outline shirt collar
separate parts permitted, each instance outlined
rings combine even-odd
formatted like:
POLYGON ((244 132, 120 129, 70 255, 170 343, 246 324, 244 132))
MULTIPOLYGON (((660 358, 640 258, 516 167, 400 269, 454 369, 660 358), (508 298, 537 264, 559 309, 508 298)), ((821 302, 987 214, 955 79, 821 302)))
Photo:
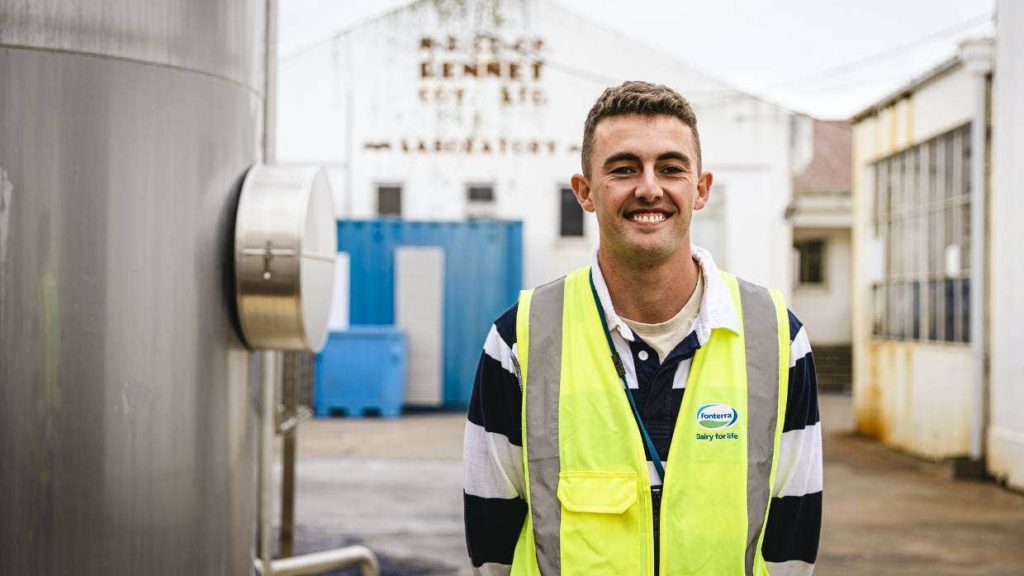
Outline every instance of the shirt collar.
MULTIPOLYGON (((704 280, 704 295, 694 327, 699 343, 704 346, 714 328, 725 328, 740 334, 738 317, 736 309, 728 288, 720 274, 718 268, 709 252, 691 243, 691 254, 700 267, 704 280)), ((599 265, 596 250, 592 260, 593 280, 600 304, 604 311, 609 331, 618 331, 625 340, 634 341, 635 337, 632 331, 614 310, 608 289, 599 265)))

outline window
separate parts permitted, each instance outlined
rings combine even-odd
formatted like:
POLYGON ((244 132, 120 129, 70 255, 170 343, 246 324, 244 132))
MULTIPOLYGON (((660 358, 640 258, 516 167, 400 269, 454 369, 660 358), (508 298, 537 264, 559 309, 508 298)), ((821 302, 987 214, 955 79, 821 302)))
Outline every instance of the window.
POLYGON ((472 185, 467 188, 468 202, 493 202, 495 199, 493 186, 487 185, 472 185))
POLYGON ((568 187, 562 187, 560 190, 560 226, 559 235, 564 238, 579 237, 583 237, 584 233, 584 211, 580 206, 572 189, 568 187))
POLYGON ((798 264, 798 285, 823 285, 825 281, 825 271, 826 241, 822 239, 807 239, 794 241, 794 248, 797 252, 798 264))
POLYGON ((949 342, 970 342, 970 171, 971 155, 969 126, 965 126, 874 163, 874 229, 883 246, 882 280, 873 286, 874 335, 896 339, 949 342))
POLYGON ((396 216, 400 217, 402 214, 402 187, 399 185, 379 185, 377 188, 377 212, 379 216, 396 216))
POLYGON ((493 184, 471 184, 466 186, 467 201, 466 208, 466 215, 470 218, 495 218, 496 202, 495 190, 493 184))

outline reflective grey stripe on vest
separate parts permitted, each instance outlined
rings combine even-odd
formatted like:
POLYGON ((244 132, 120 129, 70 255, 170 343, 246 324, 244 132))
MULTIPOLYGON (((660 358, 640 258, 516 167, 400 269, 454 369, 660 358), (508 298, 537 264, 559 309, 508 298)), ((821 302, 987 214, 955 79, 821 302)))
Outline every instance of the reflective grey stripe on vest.
POLYGON ((738 279, 743 319, 746 362, 748 407, 747 502, 748 530, 745 566, 747 575, 752 575, 759 537, 762 529, 770 498, 770 475, 773 458, 775 433, 777 421, 779 386, 779 347, 777 319, 775 306, 768 289, 738 279))
POLYGON ((560 532, 561 510, 557 495, 560 468, 558 438, 558 414, 562 343, 562 321, 565 279, 561 278, 534 290, 530 305, 528 362, 526 380, 526 426, 530 505, 538 566, 542 575, 551 576, 560 574, 560 532))

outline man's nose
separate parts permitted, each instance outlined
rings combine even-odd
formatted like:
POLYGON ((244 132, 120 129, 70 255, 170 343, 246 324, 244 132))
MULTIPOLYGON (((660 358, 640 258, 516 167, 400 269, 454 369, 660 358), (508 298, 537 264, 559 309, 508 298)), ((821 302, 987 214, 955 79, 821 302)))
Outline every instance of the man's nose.
POLYGON ((641 180, 637 187, 635 194, 641 200, 653 201, 659 199, 663 194, 663 192, 653 168, 644 168, 641 180))

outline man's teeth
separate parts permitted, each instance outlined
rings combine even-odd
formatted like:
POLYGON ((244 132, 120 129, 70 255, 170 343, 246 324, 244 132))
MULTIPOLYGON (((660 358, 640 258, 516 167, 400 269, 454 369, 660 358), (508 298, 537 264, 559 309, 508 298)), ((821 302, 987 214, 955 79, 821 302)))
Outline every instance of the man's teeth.
POLYGON ((632 215, 631 219, 638 222, 649 223, 665 221, 665 215, 662 213, 636 213, 632 215))

